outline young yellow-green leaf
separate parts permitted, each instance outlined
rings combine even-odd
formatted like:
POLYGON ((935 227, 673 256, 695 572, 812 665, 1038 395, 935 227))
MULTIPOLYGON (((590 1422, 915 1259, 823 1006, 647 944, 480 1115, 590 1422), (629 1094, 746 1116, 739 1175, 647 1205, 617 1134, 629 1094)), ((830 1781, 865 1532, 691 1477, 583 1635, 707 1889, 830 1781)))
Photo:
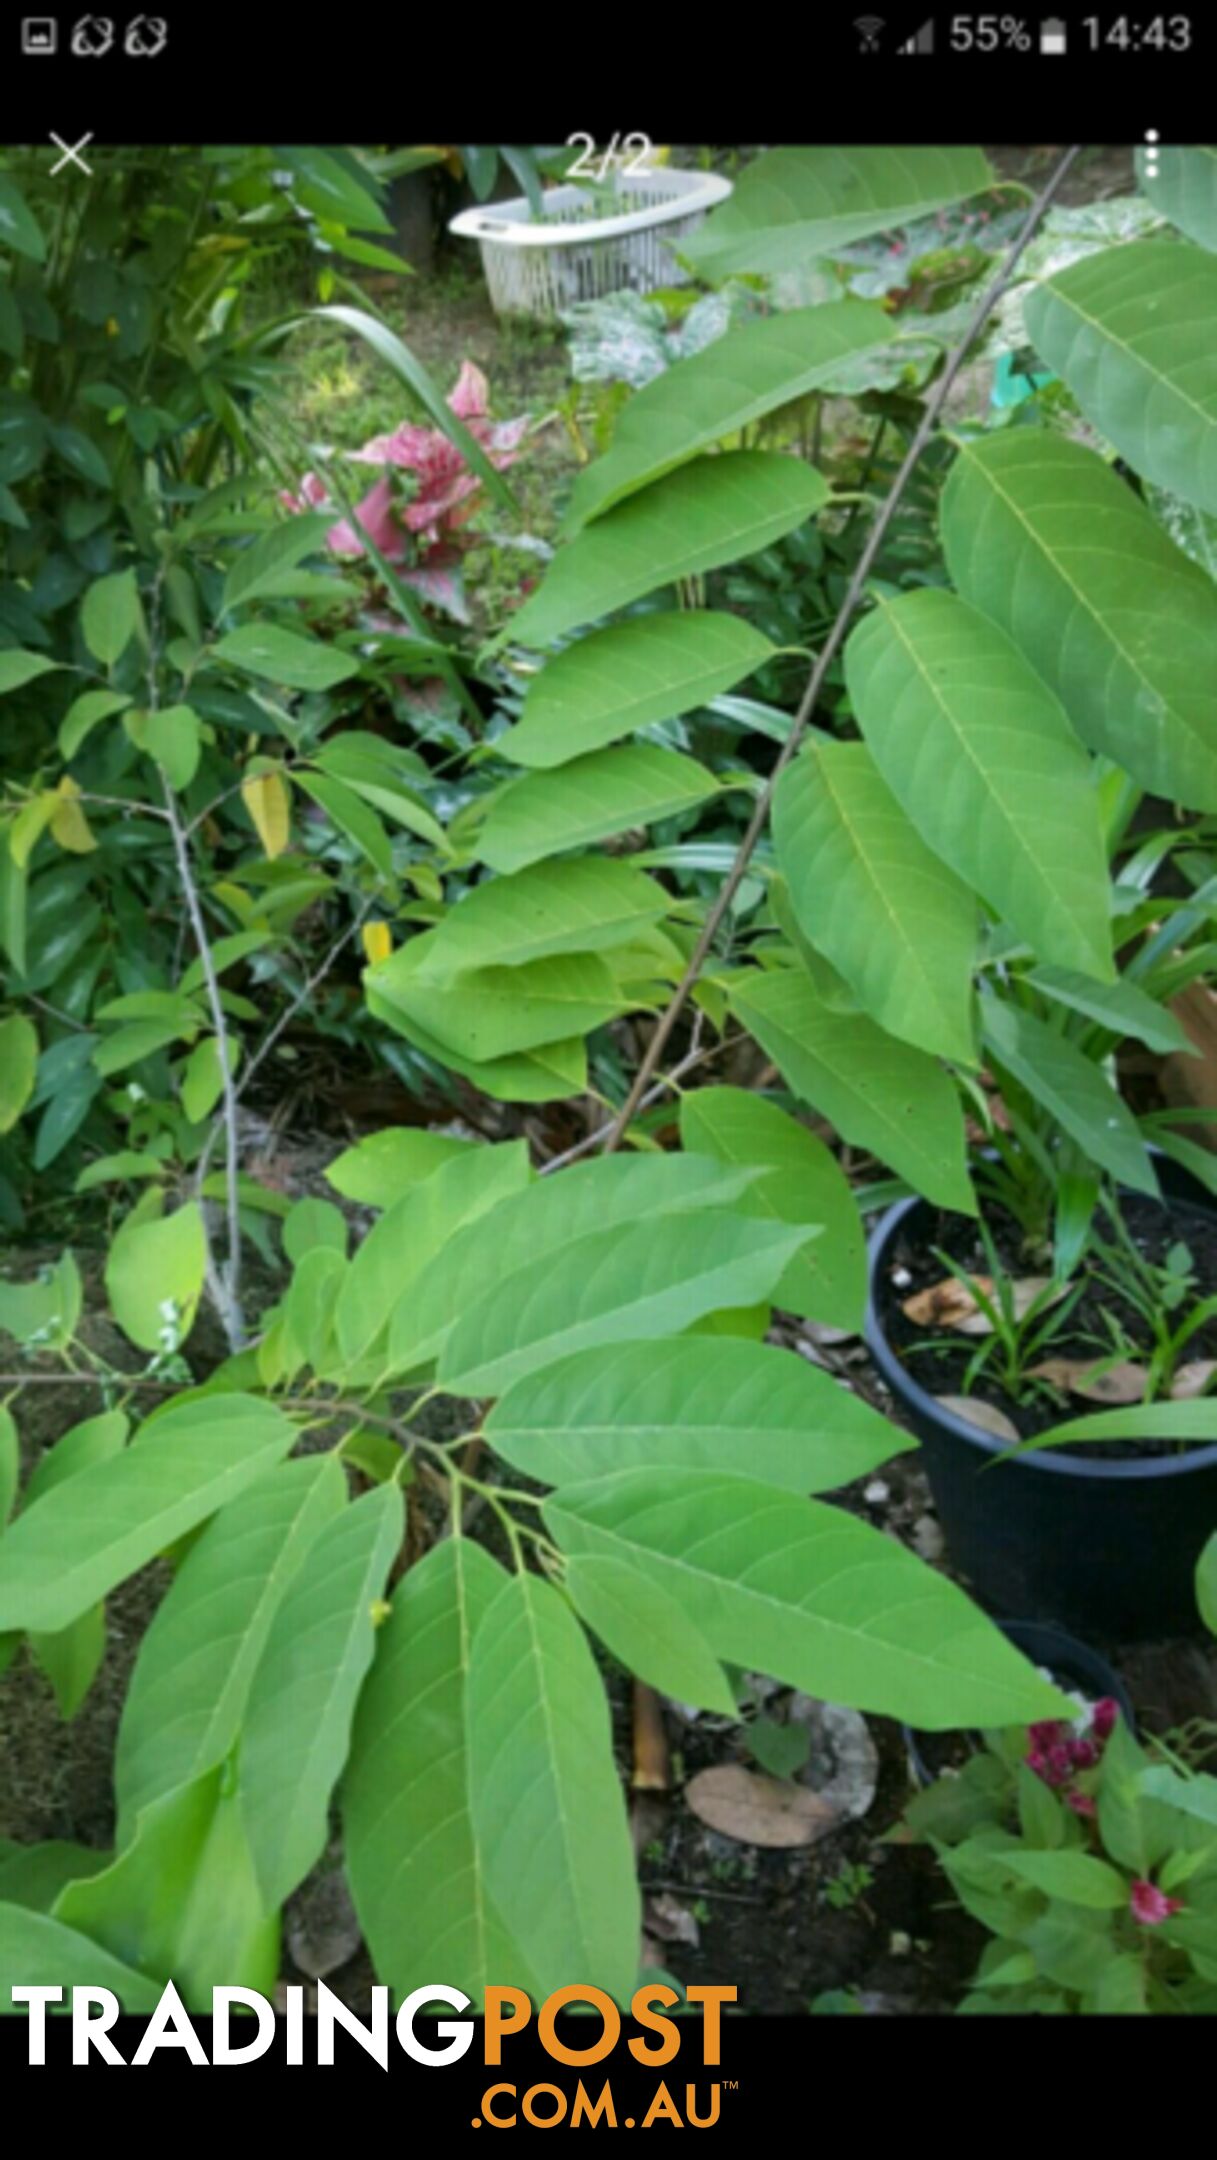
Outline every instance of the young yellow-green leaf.
POLYGON ((828 486, 820 472, 794 458, 771 452, 740 451, 697 459, 618 504, 556 553, 537 592, 512 617, 501 637, 532 647, 543 646, 664 586, 754 554, 816 514, 828 500, 828 486))
POLYGON ((866 237, 910 224, 991 185, 994 175, 978 148, 955 146, 860 147, 852 145, 785 146, 768 151, 743 171, 731 198, 712 213, 700 231, 681 242, 681 248, 712 283, 740 271, 771 274, 830 256, 866 237))
POLYGON ((1062 1715, 1063 1699, 954 1584, 891 1538, 843 1511, 742 1477, 665 1468, 622 1471, 585 1485, 568 1487, 545 1503, 544 1518, 567 1553, 602 1553, 627 1561, 673 1596, 723 1660, 767 1673, 818 1697, 903 1720, 926 1730, 957 1728, 960 1722, 1000 1725, 1062 1715))
POLYGON ((316 639, 303 637, 269 622, 247 624, 221 638, 212 649, 212 657, 273 684, 305 692, 325 692, 360 672, 359 657, 316 639))
POLYGON ((618 833, 679 815, 719 792, 721 783, 710 771, 685 755, 650 744, 637 743, 588 753, 554 770, 532 772, 495 791, 474 849, 476 858, 501 873, 517 872, 548 857, 583 847, 618 833))
POLYGON ((128 1961, 144 1974, 173 1978, 188 2010, 210 2011, 214 1986, 243 1985, 263 1994, 273 1992, 278 1969, 279 1915, 262 1909, 235 1794, 228 1789, 226 1769, 219 1766, 156 1800, 141 1814, 132 1841, 107 1870, 66 1886, 57 1900, 52 1917, 88 1935, 105 1950, 128 1961))
POLYGON ((0 1134, 10 1132, 18 1121, 33 1091, 39 1053, 38 1034, 33 1024, 23 1013, 13 1013, 0 1023, 0 1134))
POLYGON ((1217 264, 1206 250, 1166 238, 1142 240, 1106 249, 1073 262, 1031 291, 1023 303, 1027 331, 1041 357, 1067 382, 1084 414, 1142 477, 1211 512, 1217 512, 1217 358, 1210 333, 1217 306, 1217 264))
POLYGON ((296 1888, 325 1849, 331 1795, 346 1761, 358 1694, 375 1652, 376 1605, 404 1533, 404 1503, 398 1486, 385 1483, 353 1502, 321 1530, 292 1580, 274 1618, 249 1691, 238 1758, 238 1787, 242 1818, 265 1908, 273 1911, 296 1888))
POLYGON ((774 846, 802 932, 852 986, 866 1012, 891 1033, 931 1053, 974 1065, 976 1054, 972 1007, 972 977, 977 945, 977 908, 971 891, 924 842, 880 774, 866 744, 826 741, 806 749, 781 776, 773 806, 774 846))
MULTIPOLYGON (((1093 451, 1041 429, 1014 428, 961 446, 942 498, 942 535, 948 566, 961 597, 1001 627, 1059 698, 1079 736, 1153 792, 1196 809, 1217 810, 1217 719, 1207 686, 1217 675, 1217 594, 1211 577, 1172 543, 1143 502, 1093 451)), ((1056 801, 1056 790, 1042 789, 1041 811, 1056 801)))
POLYGON ((763 973, 752 969, 730 986, 731 1009, 779 1067, 793 1091, 827 1118, 850 1144, 866 1148, 936 1204, 970 1215, 977 1210, 967 1168, 963 1115, 956 1088, 936 1059, 888 1035, 865 1015, 837 1011, 821 998, 802 968, 763 973))
POLYGON ((278 772, 266 772, 252 775, 243 782, 241 789, 242 800, 254 825, 268 860, 274 860, 286 849, 290 838, 290 789, 286 777, 278 772))
MULTIPOLYGON (((149 2016, 156 2008, 164 1989, 164 1978, 140 1973, 84 1934, 45 1914, 15 1903, 0 1903, 0 1997, 11 2003, 10 1988, 15 1985, 106 1988, 116 1996, 124 2013, 149 2016)), ((0 192, 0 219, 4 197, 0 192)))
POLYGON ((95 851, 98 844, 79 801, 80 789, 70 775, 64 775, 55 792, 49 827, 51 836, 61 848, 70 853, 85 854, 95 851))
MULTIPOLYGON (((208 1036, 192 1051, 183 1069, 181 1081, 182 1107, 191 1123, 200 1123, 206 1118, 219 1100, 223 1090, 223 1066, 217 1037, 208 1036)), ((227 1044, 229 1073, 235 1073, 240 1055, 240 1043, 230 1036, 227 1044)))
POLYGON ((854 356, 892 340, 898 325, 880 304, 846 297, 836 303, 775 314, 737 326, 634 391, 617 418, 610 450, 579 473, 572 490, 566 528, 571 533, 712 445, 732 437, 767 414, 824 387, 854 356))
POLYGON ((213 1513, 288 1452, 296 1437, 295 1427, 272 1405, 239 1393, 180 1399, 146 1425, 130 1446, 71 1475, 23 1511, 0 1540, 0 1629, 27 1628, 50 1633, 67 1626, 108 1592, 213 1513))
POLYGON ((143 614, 135 572, 129 569, 106 576, 94 582, 85 593, 81 608, 81 633, 91 654, 102 666, 111 667, 121 658, 132 638, 142 626, 143 614))
POLYGON ((164 1350, 172 1336, 174 1348, 186 1339, 192 1327, 205 1277, 207 1254, 206 1233, 199 1204, 189 1200, 168 1216, 162 1216, 163 1196, 150 1191, 126 1219, 114 1239, 106 1262, 105 1283, 111 1309, 122 1330, 139 1348, 152 1352, 164 1350))
POLYGON ((469 1734, 466 1699, 472 1638, 508 1577, 482 1547, 454 1536, 433 1546, 393 1591, 391 1612, 377 1636, 374 1661, 359 1700, 340 1800, 346 1867, 354 1903, 378 1976, 398 2000, 442 1973, 481 2009, 485 1987, 507 1981, 541 1996, 489 1895, 470 1816, 468 1773, 469 1734))
POLYGON ((657 1221, 598 1231, 563 1246, 517 1272, 462 1313, 445 1342, 438 1367, 441 1384, 457 1394, 498 1395, 515 1379, 574 1351, 601 1343, 651 1339, 676 1332, 709 1312, 765 1301, 808 1235, 805 1228, 749 1221, 716 1208, 664 1216, 657 1221))
POLYGON ((642 727, 695 710, 739 683, 774 654, 769 640, 742 618, 708 610, 655 612, 588 635, 552 657, 528 685, 520 721, 496 742, 496 749, 513 762, 532 768, 554 767, 601 748, 642 727))
POLYGON ((442 1165, 477 1143, 422 1128, 395 1127, 367 1135, 335 1158, 325 1171, 326 1181, 345 1198, 384 1211, 442 1165))
POLYGON ((223 1761, 237 1737, 253 1678, 275 1615, 290 1584, 325 1524, 336 1517, 346 1504, 345 1480, 335 1457, 314 1455, 277 1465, 227 1504, 192 1545, 143 1638, 124 1705, 115 1758, 118 1847, 129 1843, 138 1815, 149 1803, 223 1761))
POLYGON ((623 1561, 604 1554, 577 1554, 569 1561, 564 1580, 567 1591, 582 1619, 629 1672, 675 1700, 733 1718, 737 1716, 736 1699, 721 1665, 685 1612, 660 1586, 623 1561))
POLYGON ((33 1281, 19 1282, 0 1281, 0 1331, 9 1333, 27 1349, 38 1347, 61 1352, 72 1341, 82 1309, 83 1291, 79 1270, 70 1250, 51 1266, 43 1269, 33 1281))
POLYGON ((484 1429, 489 1443, 526 1475, 552 1485, 580 1483, 620 1469, 669 1466, 693 1470, 738 1472, 803 1496, 849 1483, 917 1443, 824 1372, 793 1353, 734 1338, 694 1339, 687 1335, 674 1340, 609 1345, 567 1357, 514 1383, 492 1410, 484 1429))
POLYGON ((614 1758, 607 1702, 586 1637, 557 1591, 532 1574, 511 1577, 491 1603, 474 1634, 467 1684, 470 1810, 476 1850, 488 1891, 544 1995, 579 1980, 593 1982, 624 2007, 636 1983, 641 1903, 625 1806, 614 1758))
MULTIPOLYGON (((1107 863, 1092 765, 1061 706, 1027 660, 992 622, 949 592, 924 588, 902 595, 864 620, 850 638, 845 665, 854 708, 880 774, 928 848, 976 890, 1042 959, 1113 980, 1107 863)), ((894 879, 887 898, 893 903, 905 899, 894 879)))

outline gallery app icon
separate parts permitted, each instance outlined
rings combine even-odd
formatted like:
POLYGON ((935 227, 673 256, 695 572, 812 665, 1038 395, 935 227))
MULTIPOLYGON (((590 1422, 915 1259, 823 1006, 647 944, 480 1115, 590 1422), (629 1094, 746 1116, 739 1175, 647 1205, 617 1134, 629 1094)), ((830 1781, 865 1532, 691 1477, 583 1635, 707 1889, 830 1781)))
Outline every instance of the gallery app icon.
POLYGON ((25 55, 53 55, 58 49, 58 26, 54 18, 25 18, 22 23, 22 50, 25 55))

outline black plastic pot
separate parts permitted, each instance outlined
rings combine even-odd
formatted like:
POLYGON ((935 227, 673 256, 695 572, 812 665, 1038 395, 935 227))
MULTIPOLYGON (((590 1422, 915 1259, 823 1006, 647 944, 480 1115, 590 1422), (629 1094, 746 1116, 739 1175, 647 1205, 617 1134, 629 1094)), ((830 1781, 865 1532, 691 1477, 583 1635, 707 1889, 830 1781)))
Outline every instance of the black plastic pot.
MULTIPOLYGON (((934 1243, 936 1210, 916 1199, 898 1203, 884 1215, 870 1242, 870 1300, 865 1334, 875 1361, 922 1443, 922 1457, 952 1564, 966 1579, 979 1602, 993 1612, 1060 1624, 1100 1640, 1129 1642, 1198 1631, 1193 1574, 1200 1551, 1217 1524, 1217 1445, 1137 1458, 1110 1458, 1057 1449, 1010 1457, 1005 1443, 943 1408, 919 1385, 886 1338, 879 1316, 879 1289, 888 1279, 889 1256, 898 1231, 914 1243, 934 1243)), ((1158 1168, 1164 1196, 1213 1207, 1207 1192, 1175 1163, 1160 1158, 1158 1168)))
MULTIPOLYGON (((1038 1667, 1050 1673, 1063 1689, 1083 1693, 1091 1702, 1110 1697, 1117 1703, 1129 1731, 1136 1732, 1136 1721, 1131 1699, 1120 1675, 1097 1651, 1053 1623, 1000 1621, 1001 1632, 1038 1667)), ((902 1728, 910 1767, 917 1783, 924 1787, 934 1782, 936 1773, 924 1755, 922 1743, 930 1737, 906 1726, 902 1728)))

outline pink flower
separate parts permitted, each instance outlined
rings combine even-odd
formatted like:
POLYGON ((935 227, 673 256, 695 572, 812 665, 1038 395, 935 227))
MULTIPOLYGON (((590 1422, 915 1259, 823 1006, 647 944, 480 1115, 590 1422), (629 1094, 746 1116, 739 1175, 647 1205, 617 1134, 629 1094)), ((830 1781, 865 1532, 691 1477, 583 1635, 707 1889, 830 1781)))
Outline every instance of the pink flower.
POLYGON ((1081 1739, 1069 1742, 1069 1753, 1073 1766, 1078 1769, 1085 1769, 1094 1767, 1100 1759, 1100 1748, 1090 1740, 1081 1739))
POLYGON ((1093 1818, 1098 1814, 1095 1799, 1077 1790, 1072 1790, 1064 1795, 1066 1804, 1076 1815, 1087 1818, 1093 1818))
POLYGON ((1168 1896, 1147 1879, 1136 1879, 1131 1886, 1130 1899, 1130 1909, 1134 1917, 1140 1924, 1150 1926, 1160 1924, 1183 1909, 1183 1901, 1168 1896))
POLYGON ((1100 1743, 1110 1737, 1120 1715, 1119 1704, 1112 1698, 1102 1698, 1093 1706, 1091 1730, 1100 1743))

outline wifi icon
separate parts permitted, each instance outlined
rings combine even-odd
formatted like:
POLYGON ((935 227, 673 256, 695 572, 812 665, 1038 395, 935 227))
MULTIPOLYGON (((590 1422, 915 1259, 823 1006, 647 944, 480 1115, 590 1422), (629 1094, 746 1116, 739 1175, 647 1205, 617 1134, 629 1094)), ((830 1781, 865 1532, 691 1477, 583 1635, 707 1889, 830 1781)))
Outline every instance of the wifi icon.
POLYGON ((854 26, 860 37, 860 49, 862 53, 873 53, 879 50, 878 38, 885 27, 884 19, 872 16, 855 19, 854 26))

